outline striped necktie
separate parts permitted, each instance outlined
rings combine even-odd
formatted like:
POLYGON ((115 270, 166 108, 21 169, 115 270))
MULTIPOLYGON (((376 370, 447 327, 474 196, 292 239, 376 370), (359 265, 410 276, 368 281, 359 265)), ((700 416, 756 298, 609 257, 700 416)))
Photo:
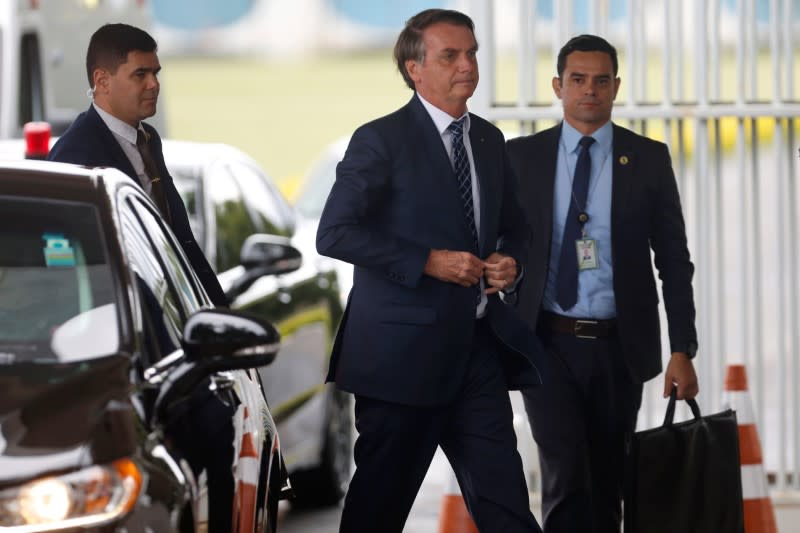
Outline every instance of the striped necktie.
POLYGON ((461 119, 454 121, 448 126, 448 130, 452 133, 452 142, 453 166, 457 181, 457 185, 464 210, 466 221, 470 229, 473 241, 474 250, 476 253, 480 250, 475 220, 472 187, 472 180, 471 171, 463 136, 466 117, 462 117, 461 119))

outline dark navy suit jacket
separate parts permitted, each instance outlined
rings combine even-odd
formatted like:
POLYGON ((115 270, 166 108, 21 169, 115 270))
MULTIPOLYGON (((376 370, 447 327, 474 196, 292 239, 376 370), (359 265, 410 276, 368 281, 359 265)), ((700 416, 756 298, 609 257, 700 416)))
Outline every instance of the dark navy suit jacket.
MULTIPOLYGON (((695 311, 691 281, 694 271, 687 246, 685 227, 676 183, 667 146, 615 125, 613 129, 611 231, 611 239, 618 332, 630 375, 637 382, 643 382, 657 375, 662 369, 661 344, 658 308, 659 299, 651 261, 651 247, 661 280, 672 351, 688 352, 690 343, 696 344, 695 311)), ((529 258, 525 261, 526 274, 525 283, 519 292, 518 312, 533 328, 537 322, 548 273, 552 231, 554 183, 561 130, 560 125, 534 135, 510 140, 508 146, 510 161, 518 178, 521 201, 530 215, 533 235, 529 258)))
MULTIPOLYGON (((129 159, 110 130, 94 108, 90 106, 86 112, 80 114, 53 147, 48 156, 48 160, 82 165, 92 167, 112 167, 124 172, 139 184, 139 179, 129 159)), ((142 123, 145 130, 150 136, 151 151, 157 165, 169 206, 171 218, 171 227, 210 298, 218 306, 227 306, 228 303, 215 274, 198 244, 191 230, 186 209, 169 173, 163 158, 161 139, 155 129, 146 123, 142 123)))
MULTIPOLYGON (((318 252, 354 264, 354 283, 334 346, 328 379, 335 380, 342 389, 371 398, 410 405, 438 405, 452 400, 460 387, 472 345, 476 319, 476 289, 440 281, 422 273, 431 248, 468 252, 473 246, 451 163, 438 130, 417 96, 398 111, 360 127, 352 137, 323 212, 317 234, 318 252)), ((480 254, 483 259, 496 250, 520 260, 527 255, 529 229, 516 197, 516 189, 505 153, 503 136, 495 126, 472 114, 469 134, 480 188, 480 254)), ((511 388, 538 383, 543 369, 539 367, 542 351, 533 333, 494 295, 489 296, 487 317, 511 388)))

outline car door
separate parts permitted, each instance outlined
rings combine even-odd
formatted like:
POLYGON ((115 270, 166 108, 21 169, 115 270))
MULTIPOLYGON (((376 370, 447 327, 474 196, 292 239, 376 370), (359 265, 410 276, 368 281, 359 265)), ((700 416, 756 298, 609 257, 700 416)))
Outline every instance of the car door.
MULTIPOLYGON (((245 478, 254 486, 265 482, 266 470, 261 467, 261 458, 267 459, 272 443, 265 440, 274 435, 274 431, 266 431, 267 424, 272 425, 255 370, 218 372, 209 383, 201 384, 191 398, 184 413, 167 422, 167 432, 182 457, 189 461, 196 475, 202 469, 207 473, 209 485, 213 483, 223 496, 213 500, 200 499, 198 515, 201 519, 209 514, 204 507, 210 505, 212 517, 209 528, 218 527, 231 516, 230 501, 238 502, 236 509, 241 508, 240 486, 234 479, 245 478), (238 459, 239 444, 246 434, 256 434, 261 440, 254 442, 257 455, 250 465, 238 459), (202 445, 196 440, 203 437, 202 445)), ((146 369, 166 357, 179 353, 183 328, 187 318, 197 311, 211 305, 176 241, 150 203, 137 191, 130 190, 122 194, 120 217, 124 244, 137 288, 143 335, 142 366, 146 369)), ((256 489, 247 493, 251 501, 248 508, 255 509, 256 489)), ((253 516, 242 522, 251 525, 253 516)), ((199 496, 203 495, 202 482, 199 496)), ((213 497, 215 488, 208 493, 213 497)))

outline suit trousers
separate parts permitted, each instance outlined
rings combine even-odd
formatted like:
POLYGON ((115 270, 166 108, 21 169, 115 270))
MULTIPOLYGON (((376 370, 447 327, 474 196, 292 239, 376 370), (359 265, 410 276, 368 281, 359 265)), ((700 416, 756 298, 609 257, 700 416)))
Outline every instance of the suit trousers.
POLYGON ((528 494, 512 421, 513 415, 499 355, 493 347, 496 341, 482 319, 476 333, 464 382, 455 399, 448 404, 432 406, 412 406, 386 402, 358 395, 355 400, 356 427, 359 433, 354 450, 356 469, 345 498, 340 527, 340 533, 398 533, 402 531, 412 505, 438 446, 442 448, 454 470, 469 510, 481 533, 542 532, 530 510, 528 494))
POLYGON ((620 532, 621 506, 624 475, 624 449, 626 436, 634 431, 642 394, 642 384, 633 382, 626 367, 618 338, 614 333, 608 338, 591 339, 579 338, 573 335, 548 331, 540 327, 539 334, 552 361, 550 378, 544 385, 523 390, 523 397, 535 441, 538 446, 542 480, 542 502, 544 533, 603 533, 620 532))

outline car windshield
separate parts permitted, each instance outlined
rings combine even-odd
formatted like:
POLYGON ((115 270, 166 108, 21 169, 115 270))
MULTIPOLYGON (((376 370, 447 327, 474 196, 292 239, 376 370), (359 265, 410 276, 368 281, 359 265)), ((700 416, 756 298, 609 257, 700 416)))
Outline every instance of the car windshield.
POLYGON ((93 206, 82 203, 0 196, 0 364, 70 362, 102 357, 116 352, 119 345, 118 323, 113 278, 97 212, 93 206))

